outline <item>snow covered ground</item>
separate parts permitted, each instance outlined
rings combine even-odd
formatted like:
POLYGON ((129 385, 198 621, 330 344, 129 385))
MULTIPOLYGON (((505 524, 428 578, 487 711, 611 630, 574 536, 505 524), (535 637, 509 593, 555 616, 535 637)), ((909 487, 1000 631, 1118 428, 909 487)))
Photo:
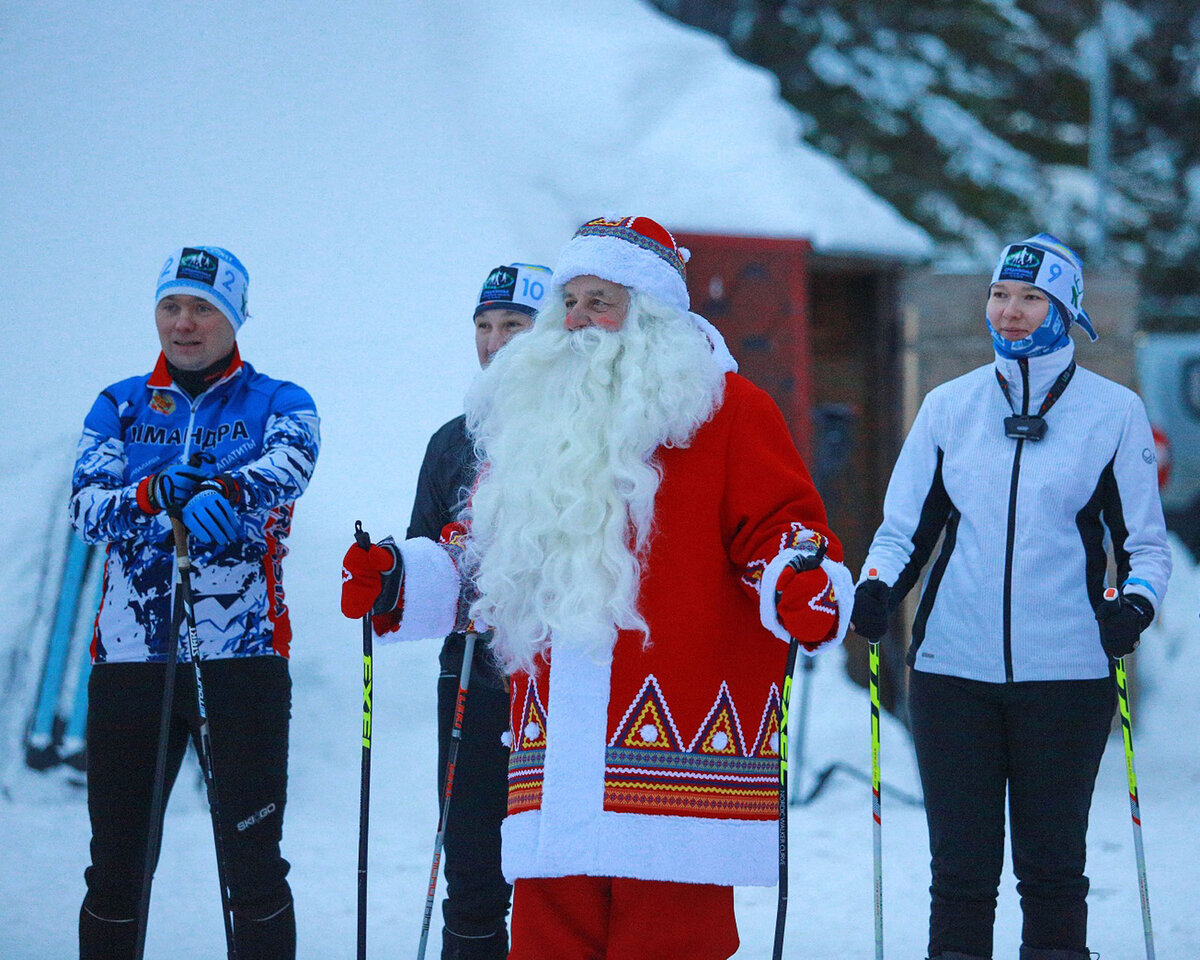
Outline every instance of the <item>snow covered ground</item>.
MULTIPOLYGON (((285 853, 293 863, 301 957, 316 960, 354 955, 360 687, 359 629, 338 613, 339 563, 357 518, 375 535, 403 531, 426 437, 455 412, 475 366, 467 312, 488 269, 507 260, 551 261, 578 222, 605 211, 647 213, 681 229, 810 236, 821 250, 921 255, 929 242, 826 159, 796 143, 794 115, 777 101, 768 75, 734 62, 718 42, 675 25, 633 0, 592 0, 585 13, 528 0, 384 1, 339 5, 271 0, 183 5, 114 0, 101 15, 81 0, 8 6, 0 33, 0 174, 0 315, 7 333, 0 386, 0 785, 0 954, 11 960, 72 956, 89 834, 82 794, 58 776, 25 771, 16 750, 30 672, 30 620, 49 517, 62 518, 67 475, 83 414, 103 385, 151 366, 156 350, 151 313, 154 276, 166 253, 181 242, 215 242, 232 248, 251 270, 250 319, 239 338, 246 357, 265 371, 308 386, 322 411, 324 446, 313 484, 299 506, 285 578, 294 624, 295 715, 285 853)), ((1200 958, 1200 933, 1191 898, 1200 841, 1187 827, 1197 783, 1196 569, 1181 561, 1162 626, 1137 655, 1145 691, 1135 715, 1150 882, 1161 957, 1200 958)), ((372 955, 408 954, 417 944, 436 819, 433 705, 436 644, 380 648, 376 661, 370 936, 372 955)), ((870 790, 854 777, 838 772, 815 803, 792 813, 789 955, 816 960, 872 955, 870 790)), ((148 940, 148 957, 216 957, 223 950, 210 827, 200 788, 182 777, 169 809, 148 940)), ((1093 947, 1107 960, 1141 956, 1141 929, 1120 740, 1112 740, 1097 793, 1091 849, 1093 947)), ((928 879, 923 815, 884 797, 885 932, 890 955, 922 956, 928 879)), ((837 761, 863 769, 869 764, 867 697, 844 680, 836 653, 815 670, 803 778, 837 761)), ((738 891, 743 959, 769 956, 775 910, 774 889, 738 891)), ((886 782, 915 791, 912 757, 901 730, 889 723, 882 748, 886 782)), ((1015 956, 1020 920, 1008 881, 998 922, 997 956, 1015 956)))
MULTIPOLYGON (((360 675, 359 632, 335 612, 337 565, 331 553, 298 546, 291 571, 294 615, 308 624, 293 660, 295 719, 285 853, 292 860, 301 958, 352 957, 355 944, 360 675)), ((1194 915, 1194 884, 1200 839, 1189 827, 1200 774, 1194 738, 1200 716, 1194 693, 1195 600, 1200 574, 1183 557, 1163 627, 1155 628, 1137 655, 1145 686, 1134 716, 1137 758, 1158 956, 1181 959, 1200 956, 1200 927, 1194 915)), ((435 643, 376 649, 369 937, 372 955, 412 955, 419 935, 436 821, 434 723, 435 643)), ((0 882, 0 911, 10 960, 71 956, 89 833, 82 791, 52 777, 9 767, 0 813, 0 847, 6 851, 0 882)), ((821 960, 873 956, 870 787, 851 774, 838 771, 811 805, 792 808, 790 819, 790 918, 785 956, 821 960)), ((182 777, 170 804, 148 938, 147 957, 216 957, 224 950, 210 824, 199 781, 182 777)), ((1143 955, 1140 913, 1121 741, 1114 735, 1102 765, 1090 832, 1091 946, 1106 960, 1134 960, 1143 955)), ((896 723, 886 721, 882 745, 885 945, 889 956, 924 956, 928 879, 923 812, 889 796, 887 785, 915 793, 917 786, 910 745, 896 723)), ((805 789, 832 762, 869 771, 868 703, 864 692, 845 681, 836 655, 820 660, 812 676, 811 707, 800 776, 805 789)), ((738 889, 737 910, 742 942, 739 960, 770 956, 775 910, 774 888, 738 889)), ((1021 924, 1011 875, 1006 875, 997 925, 996 957, 1015 957, 1021 924)))

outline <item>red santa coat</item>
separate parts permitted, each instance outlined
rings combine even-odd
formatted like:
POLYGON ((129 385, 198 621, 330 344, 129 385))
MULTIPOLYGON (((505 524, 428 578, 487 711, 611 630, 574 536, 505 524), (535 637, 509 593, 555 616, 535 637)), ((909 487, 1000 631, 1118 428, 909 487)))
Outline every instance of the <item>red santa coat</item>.
MULTIPOLYGON (((537 674, 512 677, 509 814, 503 825, 503 862, 506 878, 588 875, 731 885, 776 882, 780 692, 786 659, 786 634, 774 613, 775 582, 800 541, 819 533, 830 541, 824 566, 839 602, 838 624, 825 645, 840 643, 848 624, 854 584, 826 522, 824 507, 773 400, 737 374, 727 374, 724 402, 687 447, 658 450, 663 477, 655 500, 655 518, 639 596, 639 610, 650 625, 650 642, 631 632, 620 632, 610 663, 555 646, 537 674)), ((458 586, 454 567, 424 544, 405 542, 404 624, 394 639, 448 633, 458 586)))

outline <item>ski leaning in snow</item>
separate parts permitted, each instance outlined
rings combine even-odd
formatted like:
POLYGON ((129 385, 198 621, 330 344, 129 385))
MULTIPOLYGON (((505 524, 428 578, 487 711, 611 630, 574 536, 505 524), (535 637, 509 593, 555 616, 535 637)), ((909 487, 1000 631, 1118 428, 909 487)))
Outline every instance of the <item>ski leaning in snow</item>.
POLYGON ((61 579, 46 647, 42 672, 25 739, 25 763, 32 769, 44 771, 63 762, 77 770, 84 770, 87 699, 87 683, 91 668, 91 657, 86 647, 91 634, 88 628, 100 600, 102 551, 81 541, 72 530, 68 535, 61 579), (74 683, 67 682, 73 663, 75 672, 74 683))

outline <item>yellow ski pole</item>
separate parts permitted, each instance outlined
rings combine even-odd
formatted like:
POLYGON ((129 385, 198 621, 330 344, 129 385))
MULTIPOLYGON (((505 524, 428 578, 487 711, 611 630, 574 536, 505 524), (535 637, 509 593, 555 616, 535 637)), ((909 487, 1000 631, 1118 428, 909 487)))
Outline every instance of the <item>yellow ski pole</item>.
MULTIPOLYGON (((1138 789, 1135 768, 1131 718, 1124 658, 1114 660, 1123 736, 1131 812, 1146 954, 1147 960, 1155 960, 1155 954, 1149 901, 1138 789)), ((1104 598, 1109 601, 1116 600, 1119 592, 1114 588, 1110 587, 1105 590, 1104 598)))

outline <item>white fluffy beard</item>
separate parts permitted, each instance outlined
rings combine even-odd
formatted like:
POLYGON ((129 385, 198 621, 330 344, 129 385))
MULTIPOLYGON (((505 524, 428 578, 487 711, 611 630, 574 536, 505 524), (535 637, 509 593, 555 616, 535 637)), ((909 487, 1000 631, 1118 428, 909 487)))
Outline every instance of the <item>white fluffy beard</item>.
POLYGON ((584 651, 602 662, 610 657, 618 629, 638 630, 649 640, 649 627, 637 608, 641 566, 653 524, 654 499, 662 476, 653 455, 660 446, 685 446, 716 409, 723 395, 724 376, 707 339, 687 316, 634 291, 627 319, 618 333, 591 327, 571 333, 564 329, 565 312, 560 303, 540 313, 532 330, 512 340, 477 378, 466 400, 467 424, 484 467, 468 512, 471 532, 466 563, 475 570, 479 597, 470 609, 472 617, 495 628, 493 648, 507 671, 531 670, 535 659, 548 645, 584 651))

